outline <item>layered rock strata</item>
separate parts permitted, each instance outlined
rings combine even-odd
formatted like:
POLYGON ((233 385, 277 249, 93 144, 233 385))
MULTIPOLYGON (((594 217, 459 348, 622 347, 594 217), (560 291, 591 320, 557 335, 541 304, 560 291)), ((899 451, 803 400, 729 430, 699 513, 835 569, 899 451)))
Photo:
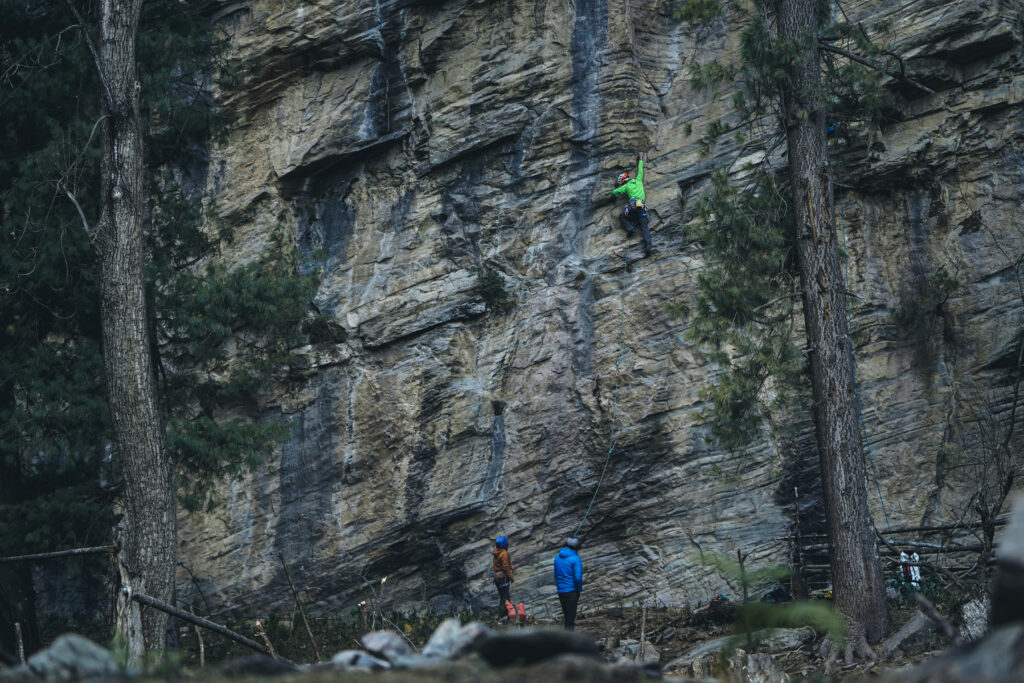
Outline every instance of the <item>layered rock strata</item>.
MULTIPOLYGON (((736 50, 737 37, 722 22, 697 37, 672 17, 674 4, 660 0, 489 0, 286 2, 242 0, 215 10, 241 71, 241 85, 218 96, 238 117, 223 142, 211 150, 206 192, 213 213, 246 217, 230 260, 250 261, 283 229, 321 276, 314 303, 330 330, 296 351, 288 379, 262 397, 266 419, 285 419, 293 432, 262 473, 224 485, 223 505, 212 514, 181 519, 182 561, 191 570, 178 581, 181 599, 249 612, 290 609, 291 599, 277 556, 282 552, 314 613, 348 609, 375 593, 391 606, 491 606, 490 539, 507 534, 518 571, 512 594, 540 617, 557 615, 549 566, 563 539, 584 520, 585 607, 643 600, 678 605, 737 590, 701 556, 747 552, 749 566, 786 563, 794 521, 793 484, 808 492, 800 518, 813 519, 815 460, 811 427, 785 445, 767 438, 739 455, 707 443, 699 393, 718 373, 665 307, 692 301, 704 256, 686 228, 713 168, 736 161, 740 150, 725 142, 710 159, 700 155, 698 135, 728 104, 692 89, 687 67, 736 50), (644 179, 653 220, 655 256, 625 265, 626 243, 607 193, 639 149, 649 154, 644 179), (497 273, 513 305, 501 308, 478 287, 482 268, 497 273)), ((845 3, 848 15, 870 28, 885 20, 908 73, 936 94, 894 83, 902 119, 845 142, 834 178, 851 295, 851 322, 868 448, 876 525, 943 521, 957 515, 968 490, 950 464, 951 445, 979 415, 1006 416, 1015 336, 1024 316, 1018 269, 1024 137, 1020 10, 1010 2, 845 3), (940 267, 963 283, 907 329, 896 314, 925 297, 940 267)))

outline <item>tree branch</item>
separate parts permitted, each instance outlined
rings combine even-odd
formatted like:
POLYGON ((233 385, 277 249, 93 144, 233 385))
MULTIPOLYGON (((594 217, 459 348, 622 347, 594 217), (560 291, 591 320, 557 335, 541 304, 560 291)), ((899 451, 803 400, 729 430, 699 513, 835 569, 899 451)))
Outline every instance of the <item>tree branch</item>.
POLYGON ((90 227, 87 219, 82 208, 77 200, 71 192, 67 188, 62 188, 64 192, 76 209, 82 222, 83 228, 91 243, 94 241, 94 231, 90 227))
POLYGON ((116 113, 117 109, 111 92, 109 87, 99 54, 86 27, 87 26, 82 16, 71 0, 66 0, 66 3, 75 17, 79 25, 84 40, 93 59, 99 81, 103 90, 108 109, 112 113, 116 113))
POLYGON ((82 548, 51 552, 17 556, 0 557, 0 564, 29 561, 64 558, 72 556, 91 554, 112 553, 116 551, 116 546, 110 545, 106 546, 82 548))
POLYGON ((262 645, 225 627, 147 595, 135 592, 131 592, 129 596, 131 600, 164 612, 184 621, 213 631, 262 654, 270 654, 269 650, 262 645))
MULTIPOLYGON (((819 49, 837 54, 873 69, 884 73, 897 80, 913 86, 929 94, 935 94, 934 90, 918 82, 906 77, 900 73, 895 73, 883 66, 855 53, 819 40, 819 49)), ((900 60, 901 68, 902 71, 902 60, 900 60)))

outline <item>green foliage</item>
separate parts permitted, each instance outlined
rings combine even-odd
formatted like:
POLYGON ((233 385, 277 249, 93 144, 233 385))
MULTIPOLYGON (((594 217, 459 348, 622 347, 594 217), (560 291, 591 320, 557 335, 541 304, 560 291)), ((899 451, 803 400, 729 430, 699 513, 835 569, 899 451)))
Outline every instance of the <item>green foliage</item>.
MULTIPOLYGON (((819 633, 827 635, 833 642, 841 644, 845 638, 845 629, 842 618, 829 603, 814 601, 800 601, 777 603, 745 602, 737 607, 734 635, 727 643, 722 653, 722 660, 728 660, 737 647, 744 646, 749 650, 761 640, 771 635, 774 629, 810 627, 819 633)), ((701 553, 699 563, 712 567, 721 575, 740 587, 744 596, 784 580, 790 576, 790 568, 780 565, 748 568, 740 558, 734 559, 714 553, 701 553)))
POLYGON ((774 629, 811 627, 817 633, 825 635, 833 642, 841 647, 845 640, 845 629, 842 618, 829 602, 817 601, 796 601, 792 602, 771 604, 759 602, 744 604, 737 609, 736 635, 730 639, 730 646, 734 648, 744 644, 748 647, 770 635, 774 629))
POLYGON ((724 8, 719 0, 683 0, 674 13, 675 19, 691 25, 704 26, 710 23, 724 14, 724 8))
MULTIPOLYGON (((94 193, 78 192, 78 188, 98 186, 99 135, 95 134, 94 100, 96 79, 85 47, 63 5, 50 7, 0 0, 4 22, 0 30, 0 61, 2 65, 0 110, 0 264, 0 555, 40 552, 76 545, 99 545, 109 538, 116 473, 105 458, 104 448, 109 426, 103 383, 99 339, 99 302, 96 264, 78 213, 64 193, 73 190, 84 212, 96 215, 94 193)), ((74 569, 102 570, 102 559, 75 560, 74 569)))
POLYGON ((714 383, 702 388, 702 397, 709 403, 703 414, 713 439, 732 450, 748 444, 760 432, 763 415, 782 413, 801 397, 797 390, 805 366, 794 342, 794 317, 797 313, 798 282, 794 272, 792 219, 774 175, 753 168, 744 188, 734 186, 721 168, 713 174, 710 191, 696 202, 698 220, 691 230, 704 246, 705 265, 698 277, 698 294, 692 308, 693 316, 688 338, 708 349, 709 359, 723 369, 714 383), (770 377, 779 380, 770 386, 770 377))
MULTIPOLYGON (((780 99, 787 81, 786 68, 808 51, 817 49, 819 39, 865 58, 882 68, 888 66, 894 54, 872 41, 859 25, 830 21, 831 2, 823 0, 818 8, 820 24, 824 27, 818 35, 806 34, 795 40, 783 40, 775 34, 773 5, 767 2, 756 2, 749 8, 739 4, 730 5, 732 19, 740 25, 740 49, 735 63, 725 63, 715 60, 702 64, 694 62, 688 66, 693 90, 718 94, 731 90, 732 115, 727 122, 713 121, 704 132, 700 141, 702 155, 709 155, 723 135, 734 134, 740 144, 762 136, 750 134, 753 128, 763 125, 766 115, 781 121, 780 99)), ((876 124, 894 116, 894 102, 891 92, 882 85, 883 73, 833 52, 821 51, 822 75, 821 92, 804 94, 823 103, 827 110, 827 123, 840 136, 847 138, 855 133, 856 123, 867 122, 876 124)), ((695 28, 705 28, 714 20, 725 16, 725 8, 716 0, 685 0, 676 8, 675 17, 695 28)))
POLYGON ((478 269, 476 290, 478 295, 483 299, 488 309, 501 313, 506 312, 512 308, 513 304, 511 297, 506 288, 503 279, 499 273, 491 268, 485 266, 478 269))
POLYGON ((740 584, 744 594, 775 583, 788 578, 791 573, 788 567, 780 565, 774 565, 751 569, 737 559, 711 552, 701 553, 700 564, 713 568, 721 575, 735 583, 740 584))
MULTIPOLYGON (((284 425, 253 422, 262 385, 289 364, 289 350, 304 341, 303 323, 319 274, 298 274, 299 256, 279 231, 272 236, 271 245, 260 260, 231 269, 211 258, 220 242, 203 231, 198 203, 170 195, 154 212, 156 246, 151 269, 156 326, 162 339, 161 360, 166 369, 161 382, 168 425, 168 442, 179 468, 180 501, 188 511, 214 505, 215 482, 226 476, 238 476, 259 466, 267 452, 288 434, 284 425), (192 265, 204 259, 206 266, 192 265)), ((218 228, 220 237, 229 236, 234 223, 252 219, 243 215, 231 217, 218 228)))
MULTIPOLYGON (((64 4, 41 5, 0 0, 5 22, 0 28, 1 112, 5 125, 0 132, 0 367, 0 555, 105 543, 114 521, 121 476, 110 453, 111 434, 100 350, 98 266, 82 221, 98 217, 100 114, 97 77, 79 27, 64 4)), ((227 122, 226 114, 212 106, 210 75, 220 47, 205 17, 172 0, 145 2, 137 41, 147 172, 147 233, 151 241, 147 282, 169 440, 178 464, 183 501, 191 508, 210 503, 213 479, 253 468, 286 431, 282 424, 253 422, 256 395, 269 376, 287 366, 287 349, 297 343, 316 274, 298 276, 297 256, 280 235, 259 261, 234 270, 215 263, 219 247, 231 238, 231 221, 207 229, 200 198, 209 137, 227 122)), ((101 576, 104 559, 77 559, 75 566, 101 576)), ((252 215, 238 215, 235 222, 252 220, 252 215)))
MULTIPOLYGON (((794 330, 799 288, 794 260, 794 226, 785 197, 790 190, 770 166, 782 133, 781 97, 787 86, 789 65, 818 50, 818 38, 877 60, 886 52, 869 40, 862 28, 845 23, 829 24, 830 3, 822 1, 818 9, 822 35, 805 34, 794 40, 783 40, 776 34, 773 3, 757 1, 749 5, 729 4, 729 20, 741 24, 739 57, 732 64, 715 61, 689 66, 693 89, 718 95, 729 92, 732 112, 728 117, 710 122, 702 131, 699 143, 702 154, 710 154, 724 135, 731 135, 738 145, 763 153, 760 165, 731 172, 721 168, 713 173, 708 191, 696 204, 696 219, 688 228, 704 247, 705 267, 698 277, 699 293, 691 307, 689 339, 709 349, 709 358, 723 368, 713 385, 701 391, 707 405, 703 416, 715 441, 730 449, 739 449, 757 437, 767 416, 795 414, 792 408, 809 400, 806 365, 798 350, 794 330)), ((891 95, 881 86, 878 72, 829 52, 824 54, 821 92, 801 94, 806 101, 817 102, 828 111, 825 118, 839 139, 848 140, 858 122, 876 122, 892 109, 891 95)), ((676 17, 698 28, 723 15, 724 9, 712 0, 685 0, 677 11, 676 17)), ((772 420, 775 429, 786 429, 788 425, 772 420)), ((796 114, 807 118, 813 113, 804 109, 796 114)))

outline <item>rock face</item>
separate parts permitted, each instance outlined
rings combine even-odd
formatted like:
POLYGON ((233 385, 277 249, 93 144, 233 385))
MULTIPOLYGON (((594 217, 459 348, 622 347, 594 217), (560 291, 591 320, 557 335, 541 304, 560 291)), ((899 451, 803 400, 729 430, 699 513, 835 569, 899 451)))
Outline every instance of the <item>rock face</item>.
MULTIPOLYGON (((685 229, 712 170, 741 154, 730 141, 702 158, 697 137, 727 105, 692 89, 687 67, 736 49, 737 38, 720 24, 698 39, 672 17, 675 2, 607 0, 337 0, 220 3, 215 16, 241 69, 242 83, 218 97, 238 118, 210 155, 206 192, 212 213, 243 219, 230 261, 251 261, 283 230, 322 277, 314 302, 330 330, 296 352, 287 378, 260 397, 267 419, 285 419, 293 432, 263 473, 224 484, 224 505, 211 515, 181 518, 182 562, 179 597, 244 611, 290 609, 291 598, 276 555, 282 552, 314 613, 348 609, 375 593, 387 606, 493 606, 490 540, 507 534, 517 572, 512 601, 525 601, 532 618, 559 618, 549 561, 582 521, 584 607, 645 599, 683 605, 737 589, 699 560, 702 552, 749 552, 748 567, 786 563, 793 516, 793 477, 816 469, 809 415, 801 434, 783 444, 767 438, 738 455, 706 443, 699 392, 717 373, 665 306, 692 302, 703 253, 685 229), (648 153, 645 178, 656 254, 624 267, 626 243, 607 193, 639 149, 648 153), (479 288, 481 268, 495 272, 513 304, 505 310, 479 288)), ((934 95, 896 84, 901 119, 846 143, 835 176, 851 296, 851 320, 877 524, 935 522, 952 517, 967 495, 951 466, 952 443, 969 440, 969 426, 978 415, 1005 417, 1023 307, 1013 260, 1021 253, 1024 72, 1018 11, 1010 2, 918 0, 908 3, 852 2, 843 7, 867 28, 886 20, 909 75, 936 90, 934 95), (942 302, 930 297, 940 267, 962 283, 942 302), (901 327, 898 311, 924 310, 901 327)), ((803 518, 816 508, 813 496, 801 499, 803 518)))

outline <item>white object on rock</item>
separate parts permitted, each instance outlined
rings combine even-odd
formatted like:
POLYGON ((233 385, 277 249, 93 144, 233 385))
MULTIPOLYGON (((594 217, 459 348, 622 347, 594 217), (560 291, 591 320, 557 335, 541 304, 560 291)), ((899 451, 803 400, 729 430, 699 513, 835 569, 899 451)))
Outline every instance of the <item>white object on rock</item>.
POLYGON ((334 667, 346 670, 375 671, 390 668, 390 664, 384 660, 359 650, 347 650, 336 653, 331 659, 331 663, 334 667))

